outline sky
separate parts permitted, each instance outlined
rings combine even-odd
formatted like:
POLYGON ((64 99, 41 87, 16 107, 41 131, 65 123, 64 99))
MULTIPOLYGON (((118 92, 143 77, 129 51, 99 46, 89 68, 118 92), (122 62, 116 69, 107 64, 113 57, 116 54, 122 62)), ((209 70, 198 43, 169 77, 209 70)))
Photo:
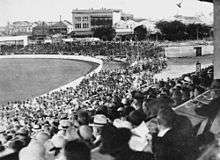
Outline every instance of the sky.
POLYGON ((18 21, 22 21, 24 20, 33 22, 34 21, 58 21, 61 14, 62 20, 67 20, 71 21, 71 11, 76 8, 80 9, 99 8, 109 8, 122 9, 124 12, 134 14, 135 17, 142 18, 161 19, 169 17, 173 17, 176 13, 188 16, 192 16, 197 15, 202 13, 206 15, 212 12, 213 8, 213 4, 204 2, 201 2, 197 0, 183 0, 182 6, 181 9, 177 7, 176 3, 181 2, 182 0, 0 0, 0 26, 5 26, 9 22, 18 21))

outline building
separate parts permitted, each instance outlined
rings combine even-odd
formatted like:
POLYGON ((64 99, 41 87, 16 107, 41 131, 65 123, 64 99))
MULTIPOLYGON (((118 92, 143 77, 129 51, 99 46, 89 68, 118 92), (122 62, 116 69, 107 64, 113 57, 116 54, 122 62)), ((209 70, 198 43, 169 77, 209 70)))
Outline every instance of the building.
POLYGON ((48 27, 47 23, 43 22, 42 23, 34 27, 33 26, 32 34, 32 38, 35 39, 42 40, 46 38, 49 34, 49 25, 48 27))
POLYGON ((4 36, 6 33, 6 27, 0 26, 0 36, 4 36))
POLYGON ((6 31, 7 35, 17 36, 22 35, 31 35, 33 28, 34 27, 38 25, 38 23, 37 22, 33 22, 32 24, 32 22, 24 21, 15 21, 17 22, 9 23, 8 23, 6 27, 6 31))
POLYGON ((67 33, 67 25, 61 21, 57 22, 54 24, 50 26, 49 27, 49 34, 52 35, 59 34, 66 35, 67 33))
POLYGON ((67 29, 67 33, 70 34, 72 31, 73 33, 73 24, 70 22, 66 20, 63 20, 65 21, 61 21, 66 25, 67 29))
POLYGON ((84 35, 86 36, 91 35, 93 34, 92 30, 95 28, 103 26, 112 26, 112 27, 118 22, 122 20, 128 20, 133 19, 133 15, 123 13, 122 10, 118 9, 96 9, 80 10, 76 9, 72 11, 73 33, 74 31, 75 33, 75 35, 84 35))
POLYGON ((29 36, 2 36, 4 37, 0 37, 0 46, 3 45, 20 45, 24 46, 28 45, 29 41, 29 36))

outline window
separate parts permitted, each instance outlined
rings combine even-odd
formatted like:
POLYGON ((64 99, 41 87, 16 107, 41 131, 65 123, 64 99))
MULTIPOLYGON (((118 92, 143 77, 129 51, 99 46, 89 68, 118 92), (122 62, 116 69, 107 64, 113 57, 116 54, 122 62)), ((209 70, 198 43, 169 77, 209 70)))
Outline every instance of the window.
POLYGON ((87 23, 83 23, 83 28, 89 28, 89 24, 87 23))
POLYGON ((81 17, 75 17, 76 22, 77 21, 81 21, 81 17))
POLYGON ((75 24, 75 28, 81 28, 81 24, 80 23, 76 23, 78 24, 75 24))
POLYGON ((88 17, 83 17, 83 21, 88 21, 88 17))

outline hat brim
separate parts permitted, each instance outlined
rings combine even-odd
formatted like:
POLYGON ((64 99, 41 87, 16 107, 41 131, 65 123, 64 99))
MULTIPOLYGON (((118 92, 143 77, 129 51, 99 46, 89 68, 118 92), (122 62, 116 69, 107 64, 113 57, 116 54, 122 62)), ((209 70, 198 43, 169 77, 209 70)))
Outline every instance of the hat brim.
POLYGON ((92 123, 94 124, 89 124, 89 126, 94 127, 102 127, 106 125, 107 124, 96 124, 92 123))

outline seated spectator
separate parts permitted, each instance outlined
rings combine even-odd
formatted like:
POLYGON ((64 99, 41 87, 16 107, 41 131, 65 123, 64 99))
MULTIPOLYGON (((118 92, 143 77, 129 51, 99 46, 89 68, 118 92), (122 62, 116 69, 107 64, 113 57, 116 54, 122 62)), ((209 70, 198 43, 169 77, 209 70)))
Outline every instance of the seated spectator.
POLYGON ((171 108, 173 104, 173 102, 170 98, 166 98, 160 97, 162 98, 152 99, 151 101, 151 99, 144 101, 144 102, 142 107, 144 112, 146 116, 146 121, 147 121, 157 116, 158 113, 161 109, 166 108, 171 108))
POLYGON ((21 150, 19 153, 19 160, 45 160, 45 149, 43 145, 33 140, 32 140, 27 147, 26 147, 22 149, 21 150))
POLYGON ((95 137, 93 136, 93 132, 92 128, 86 125, 81 125, 83 126, 80 126, 77 132, 78 135, 80 140, 81 140, 87 144, 87 146, 91 149, 95 148, 94 147, 94 146, 93 142, 95 137))
POLYGON ((93 142, 95 146, 98 146, 101 142, 101 131, 104 126, 108 124, 108 121, 106 116, 101 114, 96 114, 94 117, 93 123, 89 125, 93 128, 93 134, 95 137, 95 138, 94 142, 93 142))
POLYGON ((101 134, 102 138, 102 142, 99 150, 92 152, 92 155, 93 159, 98 159, 96 158, 102 155, 106 155, 109 160, 111 156, 116 160, 143 160, 149 160, 153 159, 153 158, 152 154, 144 152, 135 151, 131 149, 130 148, 128 143, 132 135, 129 129, 123 128, 117 128, 111 125, 108 125, 104 126, 101 134), (109 157, 107 156, 108 154, 109 156, 109 157))
POLYGON ((77 115, 77 120, 79 123, 79 125, 88 125, 90 121, 90 118, 88 112, 84 111, 80 111, 77 113, 78 117, 77 115))
POLYGON ((138 110, 135 110, 129 114, 127 118, 128 122, 130 122, 132 127, 131 130, 131 131, 133 134, 133 135, 130 140, 129 143, 130 148, 137 151, 144 151, 144 149, 147 145, 148 143, 148 139, 149 135, 148 133, 149 131, 146 124, 145 125, 145 120, 146 118, 144 113, 138 110))
POLYGON ((186 135, 181 134, 180 130, 176 127, 175 127, 173 122, 175 122, 176 116, 175 112, 171 109, 167 108, 159 111, 157 118, 158 120, 158 132, 153 134, 152 145, 152 149, 155 154, 157 160, 177 160, 175 159, 183 160, 187 160, 192 159, 195 154, 195 148, 194 150, 195 145, 190 145, 189 141, 191 141, 191 139, 187 139, 189 138, 184 136, 186 135))
POLYGON ((10 142, 9 146, 10 147, 8 148, 13 150, 13 153, 7 155, 0 159, 3 160, 19 160, 19 152, 24 146, 23 142, 19 140, 12 140, 14 141, 10 142))
POLYGON ((48 149, 48 151, 47 155, 49 159, 49 157, 56 160, 60 160, 64 159, 64 147, 66 143, 66 139, 65 141, 64 137, 57 135, 55 135, 51 140, 50 139, 51 145, 48 149))

